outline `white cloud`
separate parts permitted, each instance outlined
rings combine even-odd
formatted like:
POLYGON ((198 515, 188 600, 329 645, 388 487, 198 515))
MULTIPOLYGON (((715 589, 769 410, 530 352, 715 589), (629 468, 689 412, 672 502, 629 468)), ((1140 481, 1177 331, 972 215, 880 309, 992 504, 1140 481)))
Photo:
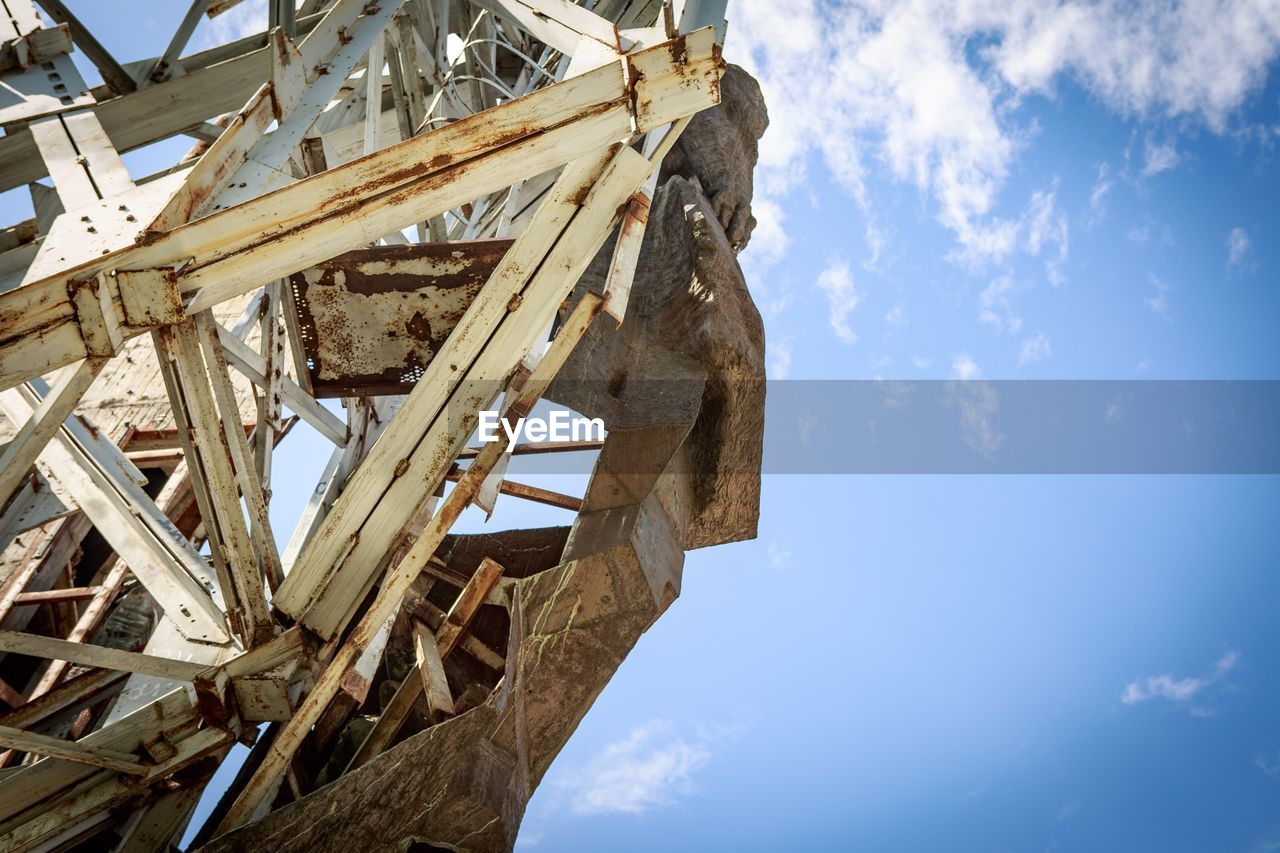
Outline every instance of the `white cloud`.
POLYGON ((792 349, 789 340, 780 340, 769 343, 767 347, 768 357, 768 378, 776 380, 786 379, 790 372, 792 357, 792 349))
POLYGON ((1061 284, 1063 280, 1061 269, 1066 260, 1069 249, 1069 227, 1066 215, 1055 209, 1056 191, 1036 191, 1033 195, 1023 220, 1025 251, 1034 256, 1039 256, 1044 249, 1047 278, 1055 285, 1061 284), (1049 251, 1050 247, 1056 247, 1056 251, 1049 251))
POLYGON ((860 304, 860 296, 854 286, 848 264, 842 261, 834 261, 819 273, 816 285, 825 295, 828 303, 829 313, 828 317, 830 325, 842 342, 853 345, 857 340, 857 336, 850 325, 849 316, 860 304))
POLYGON ((1249 262, 1252 245, 1248 232, 1242 227, 1234 227, 1227 236, 1226 243, 1228 253, 1227 264, 1228 271, 1236 272, 1249 271, 1252 266, 1249 262))
POLYGON ((1057 812, 1057 818, 1058 822, 1064 822, 1073 818, 1083 810, 1083 806, 1078 800, 1074 800, 1063 805, 1057 812))
POLYGON ((1280 776, 1280 751, 1276 751, 1274 760, 1263 754, 1256 755, 1252 764, 1262 771, 1266 776, 1280 776))
POLYGON ((967 353, 961 352, 952 356, 952 377, 961 380, 970 380, 978 378, 981 374, 981 369, 970 357, 967 353))
POLYGON ((194 44, 203 49, 264 32, 267 28, 268 19, 266 5, 259 2, 242 2, 230 9, 210 19, 205 19, 200 26, 200 33, 194 44))
POLYGON ((879 272, 879 262, 884 249, 887 243, 887 235, 875 225, 873 221, 868 221, 865 228, 865 240, 869 253, 863 264, 864 269, 869 272, 879 272))
POLYGON ((753 283, 762 279, 765 271, 779 261, 787 252, 790 241, 785 229, 785 214, 780 204, 766 195, 758 193, 752 200, 751 209, 756 222, 748 245, 739 257, 748 281, 753 283))
MULTIPOLYGON (((988 458, 994 456, 1002 446, 1004 436, 1000 429, 999 422, 1000 401, 995 387, 988 382, 982 381, 958 383, 952 387, 949 402, 957 407, 962 436, 966 444, 988 458)), ((970 360, 954 371, 960 379, 974 379, 980 372, 970 360)))
POLYGON ((1023 366, 1043 360, 1052 356, 1052 349, 1050 340, 1042 331, 1037 331, 1035 335, 1022 341, 1019 352, 1018 365, 1023 366))
POLYGON ((1104 162, 1098 168, 1096 179, 1090 194, 1090 208, 1095 218, 1101 218, 1105 211, 1105 199, 1115 183, 1110 176, 1110 165, 1104 162))
POLYGON ((1141 177, 1151 177, 1174 168, 1180 160, 1180 155, 1174 143, 1168 141, 1157 144, 1148 138, 1145 145, 1144 162, 1141 172, 1141 177))
POLYGON ((904 305, 897 303, 885 316, 885 321, 890 327, 900 328, 908 325, 908 320, 904 305))
POLYGON ((581 769, 560 783, 569 797, 570 811, 576 815, 619 813, 639 814, 674 804, 677 798, 693 792, 692 776, 711 758, 706 744, 700 740, 690 743, 670 733, 670 725, 659 720, 635 728, 624 738, 608 745, 581 769))
POLYGON ((1015 334, 1021 329, 1022 319, 1014 312, 1010 296, 1017 288, 1011 276, 1006 275, 991 281, 979 295, 979 310, 978 319, 980 323, 993 327, 996 332, 1009 332, 1015 334))
MULTIPOLYGON (((1126 686, 1121 696, 1121 703, 1132 705, 1156 699, 1164 699, 1177 704, 1188 704, 1208 688, 1219 682, 1239 664, 1239 651, 1229 650, 1220 657, 1206 675, 1175 678, 1171 673, 1137 679, 1126 686)), ((1207 716, 1210 712, 1201 706, 1190 706, 1189 710, 1196 716, 1207 716)))
POLYGON ((1150 286, 1156 290, 1154 295, 1144 297, 1143 302, 1146 307, 1154 313, 1166 320, 1172 320, 1172 310, 1167 297, 1170 286, 1152 274, 1149 279, 1150 286))
POLYGON ((774 568, 779 570, 786 569, 790 565, 792 556, 791 552, 781 547, 777 542, 771 541, 768 547, 768 552, 770 563, 774 568))
MULTIPOLYGON (((1101 104, 1126 118, 1187 119, 1221 133, 1246 97, 1261 88, 1269 65, 1280 51, 1280 6, 1273 0, 1211 0, 1174 4, 1120 0, 921 0, 830 0, 741 0, 732 6, 727 55, 759 78, 771 113, 771 126, 761 145, 758 198, 774 203, 802 182, 810 153, 818 155, 843 187, 865 207, 872 206, 863 174, 884 167, 892 178, 918 187, 932 198, 937 219, 953 233, 964 255, 995 260, 1017 247, 1018 222, 996 213, 1002 187, 1019 154, 1034 138, 1035 128, 1018 109, 1032 94, 1052 96, 1060 80, 1081 86, 1101 104)), ((1159 171, 1177 162, 1176 142, 1149 143, 1144 170, 1159 171)))
POLYGON ((932 366, 933 360, 932 358, 926 356, 914 355, 912 358, 912 362, 915 367, 922 370, 927 369, 932 366))

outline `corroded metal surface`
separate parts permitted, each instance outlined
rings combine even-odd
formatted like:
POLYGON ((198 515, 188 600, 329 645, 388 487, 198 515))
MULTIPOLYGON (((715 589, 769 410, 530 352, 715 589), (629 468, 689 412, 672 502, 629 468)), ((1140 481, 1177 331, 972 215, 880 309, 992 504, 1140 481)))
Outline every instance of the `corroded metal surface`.
POLYGON ((374 247, 348 252, 289 277, 312 388, 316 397, 347 397, 406 393, 418 380, 513 241, 496 239, 374 247))

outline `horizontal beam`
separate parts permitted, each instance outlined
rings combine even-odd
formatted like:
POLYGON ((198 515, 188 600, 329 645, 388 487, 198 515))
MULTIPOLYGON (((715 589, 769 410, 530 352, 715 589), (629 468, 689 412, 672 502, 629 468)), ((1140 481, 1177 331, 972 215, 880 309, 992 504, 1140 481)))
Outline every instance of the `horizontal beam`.
POLYGON ((130 672, 181 681, 192 681, 209 667, 199 664, 89 644, 12 631, 0 631, 0 652, 67 661, 79 665, 130 672))
POLYGON ((149 768, 138 761, 136 756, 130 753, 82 744, 6 726, 0 726, 0 746, 35 754, 70 761, 132 775, 145 775, 149 768))

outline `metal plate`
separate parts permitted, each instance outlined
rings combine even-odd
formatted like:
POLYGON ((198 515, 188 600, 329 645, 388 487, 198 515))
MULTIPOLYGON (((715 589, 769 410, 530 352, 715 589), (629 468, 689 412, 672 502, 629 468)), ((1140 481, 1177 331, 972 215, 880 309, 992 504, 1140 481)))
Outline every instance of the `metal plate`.
POLYGON ((307 367, 315 397, 371 396, 406 393, 420 377, 513 242, 504 239, 378 247, 351 251, 289 277, 307 367))

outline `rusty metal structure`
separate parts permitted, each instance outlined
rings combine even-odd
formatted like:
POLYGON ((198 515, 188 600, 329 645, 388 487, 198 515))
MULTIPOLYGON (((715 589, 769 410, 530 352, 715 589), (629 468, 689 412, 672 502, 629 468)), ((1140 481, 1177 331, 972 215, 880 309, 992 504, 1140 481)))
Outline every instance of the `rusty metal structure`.
POLYGON ((685 550, 754 537, 758 508, 764 384, 762 326, 735 258, 750 236, 751 170, 767 119, 757 86, 722 58, 726 0, 194 0, 161 55, 121 65, 62 0, 0 0, 0 191, 29 187, 35 218, 0 229, 0 784, 0 850, 172 850, 186 834, 201 850, 510 850, 531 792, 632 645, 678 595, 685 550), (508 438, 471 446, 481 410, 518 419, 543 398, 605 422, 604 441, 512 446, 508 438), (585 495, 560 495, 506 478, 512 454, 587 450, 597 453, 585 495), (492 512, 500 495, 572 511, 572 525, 465 535, 450 530, 470 504, 492 512), (268 30, 193 54, 185 49, 198 23, 240 3, 267 2, 268 30), (300 421, 334 444, 330 458, 312 472, 272 470, 273 448, 300 421), (292 535, 278 537, 269 516, 273 478, 314 476, 318 483, 292 535), (130 175, 120 153, 182 135, 193 143, 181 161, 155 175, 130 175), (191 823, 211 778, 238 742, 250 748, 215 804, 191 823), (105 80, 90 89, 69 57, 79 49, 105 80))

